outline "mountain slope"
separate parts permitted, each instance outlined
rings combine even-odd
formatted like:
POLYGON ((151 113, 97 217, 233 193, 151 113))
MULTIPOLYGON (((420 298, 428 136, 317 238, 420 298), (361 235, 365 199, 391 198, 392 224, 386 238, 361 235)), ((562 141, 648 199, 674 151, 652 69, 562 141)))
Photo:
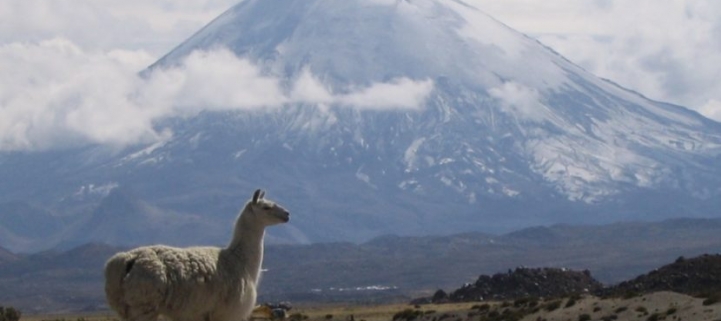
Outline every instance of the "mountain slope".
POLYGON ((88 243, 98 243, 118 245, 130 245, 164 243, 169 243, 184 246, 220 243, 224 241, 219 235, 229 235, 231 232, 196 215, 189 215, 160 209, 148 204, 130 191, 118 187, 109 193, 92 212, 91 216, 85 221, 77 224, 72 236, 65 242, 60 245, 64 248, 68 248, 88 243))
POLYGON ((0 204, 0 244, 12 244, 26 250, 42 248, 47 244, 41 239, 48 238, 56 240, 60 238, 59 232, 65 229, 66 224, 62 219, 43 209, 28 204, 24 202, 14 201, 0 204))
POLYGON ((16 255, 4 248, 0 247, 0 266, 9 263, 13 262, 19 259, 16 255))
POLYGON ((27 185, 0 184, 0 201, 33 198, 50 207, 87 215, 87 208, 107 195, 107 189, 75 196, 87 186, 130 187, 151 206, 183 215, 202 215, 213 224, 230 222, 250 192, 259 186, 296 214, 290 225, 268 231, 273 240, 282 242, 363 241, 382 234, 436 234, 478 230, 499 232, 526 226, 559 223, 605 223, 620 220, 715 216, 721 206, 721 176, 717 164, 721 157, 721 125, 684 108, 654 101, 593 76, 536 41, 513 30, 462 1, 452 0, 246 0, 231 8, 144 72, 145 78, 184 66, 199 50, 206 53, 227 51, 257 67, 262 75, 276 80, 287 102, 274 107, 222 112, 222 106, 199 106, 207 112, 159 121, 156 129, 174 133, 171 137, 153 144, 115 152, 95 146, 54 154, 2 155, 2 175, 39 172, 59 188, 39 191, 27 185), (404 102, 410 87, 424 94, 404 102), (26 164, 40 164, 41 170, 26 164))

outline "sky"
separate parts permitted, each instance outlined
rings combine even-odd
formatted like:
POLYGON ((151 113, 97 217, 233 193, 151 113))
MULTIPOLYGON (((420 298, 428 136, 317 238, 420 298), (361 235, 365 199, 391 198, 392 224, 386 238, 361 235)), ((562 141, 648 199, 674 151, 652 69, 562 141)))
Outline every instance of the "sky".
MULTIPOLYGON (((372 86, 341 96, 329 92, 309 73, 300 78, 290 93, 280 92, 277 79, 263 76, 257 68, 223 51, 193 55, 180 75, 171 70, 143 80, 137 74, 238 1, 236 0, 4 0, 0 4, 0 150, 44 150, 66 145, 70 142, 122 145, 160 139, 169 133, 152 131, 152 122, 163 115, 179 115, 199 112, 193 106, 206 102, 235 109, 248 109, 260 106, 277 106, 289 102, 342 103, 369 109, 363 102, 373 101, 374 105, 412 108, 433 88, 431 83, 403 78, 372 86), (242 90, 230 87, 227 95, 217 95, 217 84, 228 84, 234 72, 243 74, 242 90), (402 97, 388 100, 386 93, 400 91, 408 93, 402 97), (204 85, 210 77, 214 86, 204 85)), ((721 121, 721 1, 713 0, 466 0, 471 4, 509 26, 538 40, 587 70, 655 100, 670 102, 693 109, 710 118, 721 121)))

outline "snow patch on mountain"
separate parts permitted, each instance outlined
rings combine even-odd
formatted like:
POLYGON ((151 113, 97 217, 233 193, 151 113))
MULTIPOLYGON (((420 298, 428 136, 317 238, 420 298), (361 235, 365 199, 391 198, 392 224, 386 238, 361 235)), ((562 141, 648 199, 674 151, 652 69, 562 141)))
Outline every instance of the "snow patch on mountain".
POLYGON ((417 170, 420 160, 418 154, 419 149, 426 139, 425 137, 421 137, 414 140, 406 150, 404 154, 404 159, 406 166, 406 172, 411 172, 417 170))
POLYGON ((76 199, 83 199, 87 197, 91 197, 100 198, 105 197, 114 189, 119 187, 119 184, 116 182, 109 182, 102 184, 89 184, 80 186, 76 192, 72 195, 76 199))

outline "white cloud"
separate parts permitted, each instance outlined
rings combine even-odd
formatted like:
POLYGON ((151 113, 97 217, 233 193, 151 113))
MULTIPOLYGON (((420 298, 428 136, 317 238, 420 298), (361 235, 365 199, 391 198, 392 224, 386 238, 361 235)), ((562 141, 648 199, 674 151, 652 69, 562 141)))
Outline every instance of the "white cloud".
POLYGON ((363 109, 387 109, 391 108, 412 109, 416 109, 420 108, 435 86, 430 79, 419 81, 415 81, 405 77, 392 80, 386 83, 375 83, 366 88, 362 88, 356 91, 341 95, 337 97, 337 103, 363 109))
POLYGON ((653 99, 675 103, 697 110, 708 117, 721 121, 719 114, 709 114, 704 107, 709 101, 721 101, 721 23, 721 2, 713 0, 642 0, 635 1, 607 0, 588 1, 560 0, 545 1, 519 0, 496 1, 487 0, 468 0, 473 4, 511 26, 538 39, 571 60, 597 75, 611 80, 623 86, 637 91, 653 99))
POLYGON ((370 110, 397 109, 419 109, 431 93, 434 87, 433 81, 429 79, 416 81, 405 77, 392 79, 387 82, 372 83, 367 87, 351 88, 344 92, 335 94, 311 74, 310 70, 304 69, 294 83, 290 98, 292 102, 313 104, 346 106, 352 108, 370 110))
POLYGON ((291 92, 291 99, 298 101, 303 101, 315 104, 321 104, 326 105, 332 103, 334 99, 329 90, 317 79, 316 79, 306 67, 301 73, 296 81, 292 91, 291 92))
MULTIPOLYGON (((223 52, 201 53, 191 56, 182 68, 157 71, 148 79, 138 77, 137 73, 232 5, 237 0, 7 0, 0 3, 0 150, 55 148, 74 144, 97 143, 119 145, 160 139, 166 134, 153 129, 153 122, 163 117, 189 115, 204 109, 276 108, 290 102, 326 105, 344 105, 356 108, 418 108, 433 88, 431 80, 394 79, 388 82, 333 91, 307 70, 288 88, 282 88, 278 79, 262 75, 255 66, 223 52)), ((590 71, 656 99, 688 106, 711 118, 721 120, 721 18, 721 2, 713 0, 596 0, 592 1, 554 0, 540 2, 533 0, 466 0, 506 24, 540 40, 590 71)), ((503 100, 508 108, 525 108, 534 106, 533 92, 515 83, 496 88, 496 98, 503 100)))
POLYGON ((159 105, 165 105, 174 110, 173 115, 194 114, 204 110, 234 110, 253 109, 263 107, 276 107, 288 102, 282 90, 278 79, 262 75, 258 68, 246 60, 237 58, 233 53, 227 50, 220 49, 211 52, 198 51, 194 52, 184 59, 182 67, 167 69, 158 69, 150 74, 148 82, 149 89, 140 88, 145 100, 158 102, 160 99, 159 105))
POLYGON ((136 89, 140 80, 134 75, 134 67, 149 59, 141 53, 128 54, 117 51, 106 53, 87 53, 65 39, 55 39, 34 44, 22 44, 16 43, 0 46, 0 97, 0 149, 45 149, 60 145, 68 145, 83 138, 100 143, 123 143, 127 140, 136 141, 151 138, 155 134, 150 128, 148 112, 133 103, 127 95, 136 89))
POLYGON ((55 39, 36 43, 13 43, 0 46, 0 115, 0 150, 38 150, 93 143, 121 146, 167 138, 168 132, 153 126, 161 118, 192 116, 204 110, 246 110, 262 108, 279 108, 288 104, 335 105, 363 109, 398 108, 419 108, 434 87, 430 80, 416 82, 405 78, 395 79, 387 83, 376 83, 335 94, 322 85, 309 71, 305 72, 286 89, 279 78, 261 74, 260 68, 224 49, 207 52, 195 52, 184 59, 180 66, 166 69, 155 69, 143 78, 136 72, 153 61, 152 57, 142 51, 86 51, 66 39, 55 39))
POLYGON ((500 106, 504 112, 514 116, 519 120, 541 122, 547 117, 548 108, 542 104, 540 94, 535 90, 514 82, 509 81, 498 87, 489 90, 490 96, 496 99, 500 102, 500 106))
POLYGON ((23 42, 35 42, 55 38, 65 38, 83 48, 108 50, 120 48, 135 50, 142 49, 157 55, 164 54, 218 15, 240 1, 234 0, 107 0, 2 0, 0 4, 0 43, 23 42))
POLYGON ((716 120, 721 121, 721 101, 715 100, 716 99, 711 99, 698 110, 700 113, 712 119, 716 120))

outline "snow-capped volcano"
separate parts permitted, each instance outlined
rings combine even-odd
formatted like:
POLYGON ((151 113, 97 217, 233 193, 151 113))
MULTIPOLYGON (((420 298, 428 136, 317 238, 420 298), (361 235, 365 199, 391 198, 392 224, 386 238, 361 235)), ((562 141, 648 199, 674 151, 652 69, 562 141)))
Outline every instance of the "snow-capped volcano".
MULTIPOLYGON (((435 181, 452 188, 472 199, 484 194, 523 197, 540 180, 570 200, 593 202, 621 192, 619 185, 653 188, 668 184, 679 186, 690 183, 684 173, 703 166, 692 161, 697 157, 713 157, 721 152, 719 126, 688 110, 651 101, 591 75, 539 43, 513 30, 465 3, 451 0, 365 1, 307 1, 266 0, 243 2, 229 10, 158 62, 155 67, 178 64, 193 51, 223 47, 261 66, 269 74, 292 81, 308 71, 333 93, 404 77, 416 81, 433 80, 434 89, 419 110, 406 112, 391 123, 385 123, 396 137, 407 136, 384 152, 401 152, 386 161, 386 166, 395 165, 405 174, 408 178, 395 183, 402 189, 425 188, 411 172, 431 171, 435 181), (505 175, 525 177, 521 182, 505 179, 505 175), (531 187, 525 181, 536 181, 531 187)), ((372 149, 379 125, 376 115, 336 108, 306 117, 325 117, 323 132, 337 130, 353 132, 355 141, 343 141, 344 145, 358 143, 357 149, 372 149)), ((363 180, 372 181, 373 175, 362 173, 362 165, 358 170, 363 180)))
POLYGON ((497 231, 537 224, 716 215, 721 191, 721 174, 716 165, 721 153, 721 125, 684 108, 650 100, 590 74, 538 42, 515 31, 460 0, 245 0, 223 14, 145 71, 146 77, 182 66, 197 55, 213 58, 213 52, 227 53, 257 68, 279 98, 267 100, 272 107, 240 111, 217 111, 219 106, 208 106, 196 116, 163 120, 156 127, 170 129, 173 136, 149 146, 142 146, 117 154, 107 154, 100 148, 90 148, 60 159, 75 164, 66 172, 47 170, 66 187, 45 199, 64 199, 88 184, 127 187, 156 207, 183 213, 211 213, 214 220, 228 220, 253 188, 264 187, 296 213, 292 226, 275 235, 281 239, 298 241, 363 240, 382 234, 448 233, 469 230, 497 231))

